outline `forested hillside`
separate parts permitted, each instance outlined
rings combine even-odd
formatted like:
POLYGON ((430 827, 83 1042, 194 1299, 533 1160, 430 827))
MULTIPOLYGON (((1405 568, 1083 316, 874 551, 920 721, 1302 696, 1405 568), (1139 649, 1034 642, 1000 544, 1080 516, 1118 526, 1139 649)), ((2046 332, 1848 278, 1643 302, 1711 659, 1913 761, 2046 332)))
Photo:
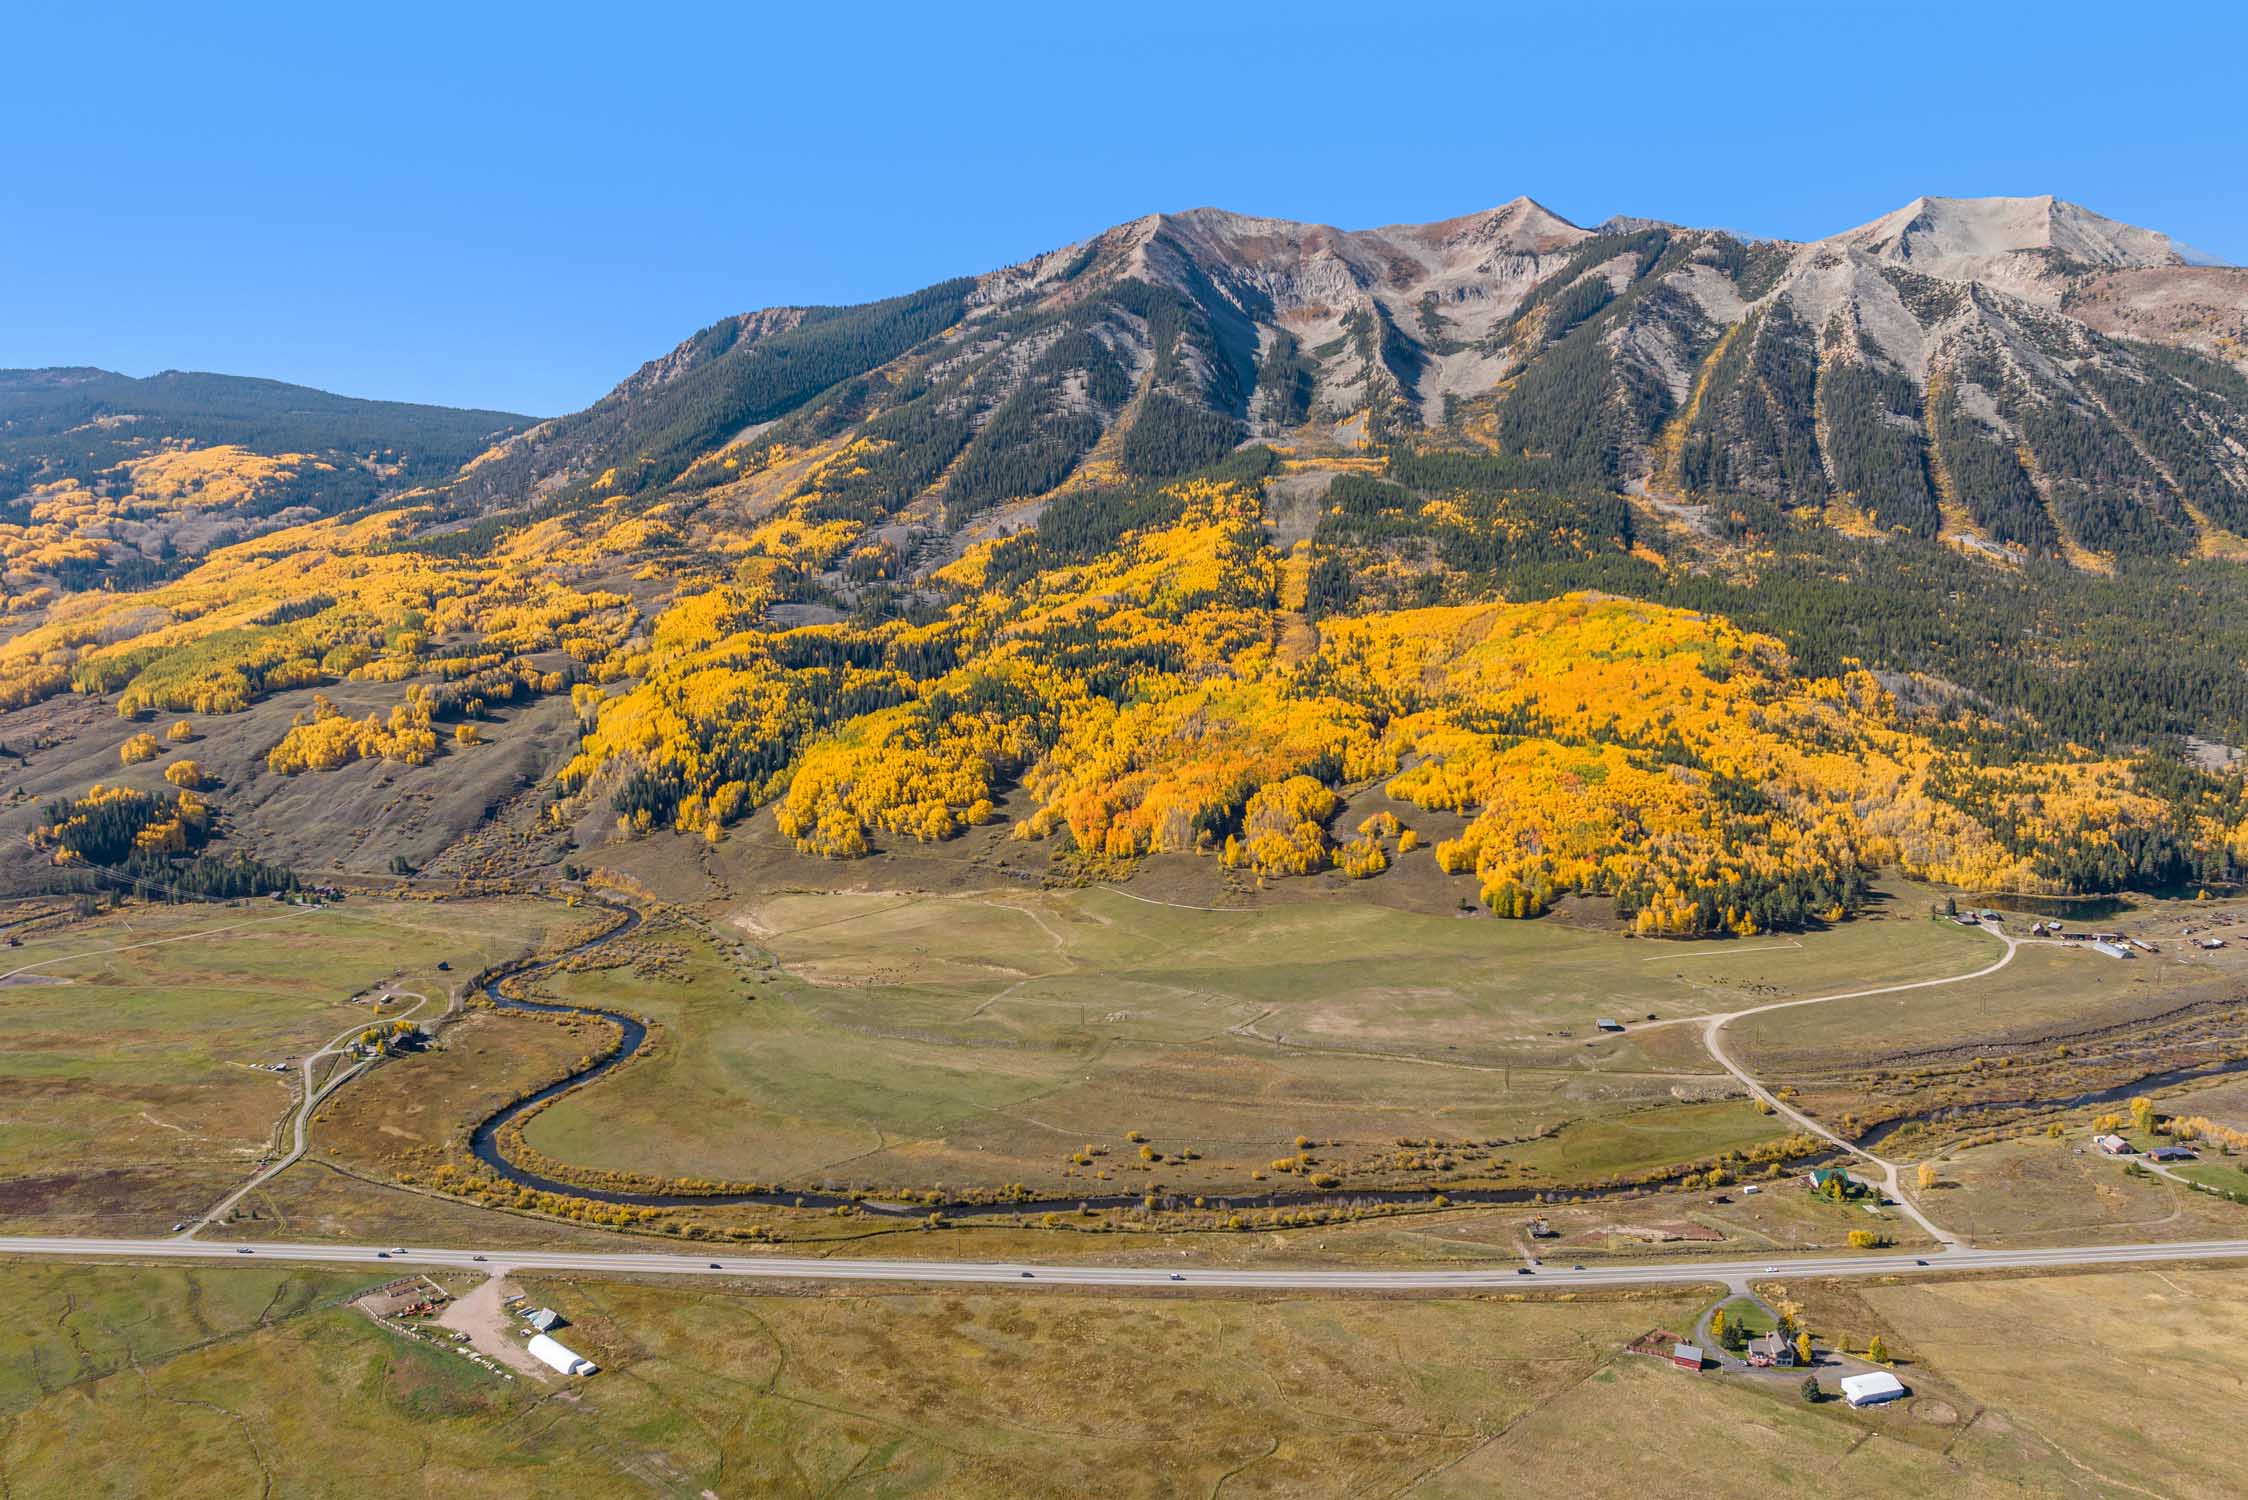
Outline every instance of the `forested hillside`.
MULTIPOLYGON (((762 816, 809 856, 850 860, 1000 822, 1066 877, 1125 877, 1150 857, 1204 857, 1251 883, 1433 861, 1494 912, 1533 917, 1570 892, 1602 896, 1644 931, 1702 935, 1845 918, 1880 864, 1967 887, 2079 892, 2234 880, 2248 827, 2230 746, 2247 744, 2248 383, 2222 358, 2097 331, 2065 311, 2086 276, 2174 270, 2166 240, 2051 200, 1930 200, 1829 241, 1789 246, 1636 221, 1586 231, 1523 201, 1448 223, 1350 233, 1205 211, 1140 220, 1018 266, 858 308, 780 308, 714 323, 583 412, 529 428, 492 414, 449 414, 349 461, 244 423, 39 481, 44 533, 12 553, 0 699, 42 747, 14 778, 31 880, 103 870, 74 817, 146 866, 322 847, 276 817, 312 804, 291 788, 332 776, 353 819, 326 858, 359 870, 492 860, 491 825, 528 869, 611 839, 727 839, 762 816), (118 539, 162 494, 206 519, 231 505, 248 525, 124 568, 118 539), (90 704, 119 724, 106 791, 61 752, 94 741, 90 704), (1342 798, 1370 785, 1430 817, 1345 817, 1342 798)), ((77 407, 78 429, 131 428, 77 407)))
POLYGON ((0 370, 0 556, 6 562, 8 605, 18 611, 29 588, 133 587, 177 571, 182 558, 292 520, 348 511, 417 485, 450 480, 465 462, 528 423, 514 414, 353 399, 269 380, 173 371, 140 380, 97 369, 0 370))

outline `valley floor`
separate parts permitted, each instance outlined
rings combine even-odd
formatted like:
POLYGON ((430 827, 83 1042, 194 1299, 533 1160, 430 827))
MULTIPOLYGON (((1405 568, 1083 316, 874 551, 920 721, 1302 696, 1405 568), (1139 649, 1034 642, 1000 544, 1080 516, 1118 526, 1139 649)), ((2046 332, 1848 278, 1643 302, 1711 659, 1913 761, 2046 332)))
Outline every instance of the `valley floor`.
POLYGON ((0 1137, 0 1233, 119 1239, 98 1264, 0 1261, 0 1300, 21 1308, 0 1387, 0 1477, 9 1496, 49 1494, 90 1453, 108 1490, 137 1493, 188 1455, 173 1492, 303 1494, 1494 1494, 1527 1467, 1589 1495, 1702 1494, 1714 1483, 1840 1495, 1904 1486, 1950 1495, 2226 1495, 2238 1465, 2191 1411, 2239 1379, 2237 1274, 2202 1266, 2248 1229, 2223 1152, 2159 1173, 2090 1149, 2094 1128, 2143 1085, 2164 1114, 2239 1121, 2247 1091, 2229 1076, 2242 961, 2188 939, 2234 923, 2226 908, 2153 903, 2109 919, 2150 945, 2128 961, 1929 919, 1925 894, 1896 888, 1872 918, 1801 936, 1679 947, 1565 922, 1526 924, 1333 902, 1225 907, 1103 890, 999 889, 765 893, 718 903, 632 901, 644 917, 526 897, 143 909, 30 925, 0 988, 0 1098, 28 1128, 0 1137), (584 1172, 860 1181, 891 1193, 1018 1183, 1089 1196, 1160 1181, 1177 1207, 928 1222, 920 1212, 663 1209, 635 1216, 480 1197, 447 1173, 477 1119, 614 1044, 608 1022, 483 1007, 477 975, 538 956, 516 986, 532 998, 630 1013, 651 1025, 646 1055, 534 1115, 525 1148, 584 1172), (1792 1381, 1682 1371, 1626 1350, 1751 1290, 1854 1357, 1878 1334, 1914 1395, 1878 1411, 1804 1402, 1792 1381), (463 1297, 501 1270, 602 1373, 565 1382, 350 1299, 408 1274, 463 1297), (442 1018, 431 1047, 377 1063, 309 1111, 310 1155, 239 1197, 175 1261, 144 1247, 260 1176, 356 1025, 442 1018), (1421 1196, 1376 1212, 1225 1219, 1185 1201, 1330 1172, 1367 1193, 1411 1183, 1421 1196), (1855 1172, 1903 1201, 1813 1195, 1798 1175, 1745 1170, 1757 1145, 1787 1132, 1870 1143, 1855 1172), (373 1245, 485 1246, 469 1254, 374 1264, 373 1245), (1539 1204, 1447 1202, 1483 1184, 1541 1188, 1539 1204), (693 1284, 632 1264, 634 1251, 692 1258, 693 1284), (953 1284, 899 1285, 882 1261, 912 1260, 953 1284), (2114 1244, 2146 1245, 2144 1265, 2075 1264, 2114 1244), (1585 1186, 1646 1176, 1649 1190, 1598 1199, 1585 1186))
MULTIPOLYGON (((1823 1341, 1884 1339, 1912 1396, 1860 1412, 1831 1397, 1843 1365, 1818 1371, 1830 1399, 1810 1406, 1788 1381, 1682 1371, 1626 1346, 1691 1327, 1721 1287, 1549 1296, 1491 1294, 1400 1300, 1273 1294, 1191 1298, 1065 1292, 780 1293, 580 1275, 519 1276, 523 1294, 569 1319, 558 1335, 602 1370, 571 1380, 462 1359, 446 1331, 378 1321, 348 1300, 390 1273, 0 1264, 3 1300, 34 1315, 16 1320, 0 1380, 0 1472, 14 1496, 98 1490, 220 1496, 561 1495, 1483 1495, 1506 1492, 1527 1471, 1587 1496, 1685 1496, 1738 1487, 1837 1497, 1906 1489, 1941 1495, 2222 1497, 2237 1492, 2238 1460, 2222 1424, 2198 1418, 2208 1394, 2248 1377, 2235 1328, 2248 1314, 2238 1275, 2226 1270, 2116 1271, 1883 1286, 1799 1283, 1762 1289, 1801 1306, 1823 1341)), ((446 1291, 468 1292, 475 1279, 443 1276, 446 1291)))

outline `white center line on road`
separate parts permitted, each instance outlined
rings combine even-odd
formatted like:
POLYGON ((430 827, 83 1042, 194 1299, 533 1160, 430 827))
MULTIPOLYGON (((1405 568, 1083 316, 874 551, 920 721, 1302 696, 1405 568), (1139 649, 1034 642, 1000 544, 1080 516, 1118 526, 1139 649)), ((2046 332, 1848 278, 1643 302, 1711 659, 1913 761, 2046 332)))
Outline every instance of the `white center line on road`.
POLYGON ((698 1257, 655 1252, 423 1249, 385 1255, 373 1246, 254 1242, 226 1245, 167 1239, 98 1239, 0 1237, 0 1255, 51 1256, 113 1260, 289 1261, 500 1271, 567 1271, 875 1283, 1062 1285, 1126 1288, 1364 1292, 1412 1290, 1437 1292, 1551 1286, 1736 1283, 1763 1277, 1855 1277, 1972 1270, 2028 1270, 2248 1258, 2248 1239, 2100 1245, 2014 1250, 1950 1249, 1927 1259, 1895 1254, 1806 1257, 1791 1260, 1630 1263, 1571 1269, 1540 1267, 1530 1276, 1506 1267, 1470 1269, 1343 1269, 1135 1266, 920 1260, 833 1260, 728 1250, 698 1257))

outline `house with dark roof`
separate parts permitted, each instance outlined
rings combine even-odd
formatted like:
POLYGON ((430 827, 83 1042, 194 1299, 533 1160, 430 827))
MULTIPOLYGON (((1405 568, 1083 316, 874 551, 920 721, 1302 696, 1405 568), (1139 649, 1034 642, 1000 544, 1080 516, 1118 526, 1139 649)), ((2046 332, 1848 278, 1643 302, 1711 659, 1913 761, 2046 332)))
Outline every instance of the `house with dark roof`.
POLYGON ((1763 1368, 1775 1367, 1786 1368, 1796 1365, 1796 1348, 1778 1330, 1767 1334, 1751 1338, 1747 1345, 1747 1359, 1752 1366, 1763 1368))

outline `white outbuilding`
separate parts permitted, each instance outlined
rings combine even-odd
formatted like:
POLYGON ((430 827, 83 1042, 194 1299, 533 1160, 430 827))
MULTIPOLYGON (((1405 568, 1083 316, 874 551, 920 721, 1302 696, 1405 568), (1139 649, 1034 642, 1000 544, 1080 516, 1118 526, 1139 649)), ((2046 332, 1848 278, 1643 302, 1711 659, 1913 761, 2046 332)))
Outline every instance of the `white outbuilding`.
POLYGON ((578 1355, 547 1335, 538 1333, 529 1340, 526 1347, 531 1354, 564 1375, 589 1375, 598 1371, 595 1363, 578 1355))
POLYGON ((1887 1372, 1875 1372, 1845 1377, 1840 1383, 1841 1392, 1851 1406, 1860 1407, 1883 1403, 1901 1398, 1907 1394, 1907 1389, 1896 1376, 1887 1372))

